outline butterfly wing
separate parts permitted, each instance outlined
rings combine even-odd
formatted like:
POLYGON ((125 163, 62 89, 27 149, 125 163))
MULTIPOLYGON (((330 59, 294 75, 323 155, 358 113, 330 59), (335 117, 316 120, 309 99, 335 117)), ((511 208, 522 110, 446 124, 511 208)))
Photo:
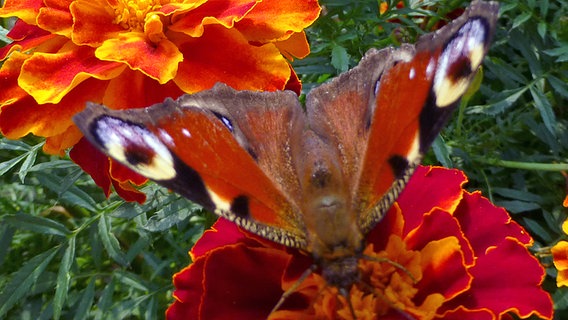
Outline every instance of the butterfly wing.
POLYGON ((207 208, 252 232, 288 246, 302 248, 307 246, 300 217, 293 195, 298 192, 297 181, 291 164, 289 142, 303 127, 304 115, 296 95, 291 92, 264 93, 234 90, 219 83, 213 89, 196 94, 182 96, 176 101, 169 99, 162 103, 143 109, 115 111, 93 104, 73 119, 89 141, 105 153, 139 173, 207 208))
POLYGON ((370 231, 392 205, 427 151, 465 92, 482 61, 488 49, 497 18, 498 4, 489 2, 474 2, 463 15, 436 32, 422 37, 416 45, 416 53, 411 60, 399 63, 389 70, 380 81, 365 154, 359 175, 358 188, 359 223, 364 234, 370 231))

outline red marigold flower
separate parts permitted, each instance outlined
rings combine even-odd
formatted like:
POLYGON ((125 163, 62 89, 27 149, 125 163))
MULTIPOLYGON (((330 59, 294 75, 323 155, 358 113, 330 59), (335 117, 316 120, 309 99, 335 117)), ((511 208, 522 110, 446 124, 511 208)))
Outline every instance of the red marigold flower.
POLYGON ((528 250, 533 241, 522 227, 512 220, 506 211, 493 205, 478 192, 471 193, 461 188, 467 180, 461 171, 435 167, 420 167, 394 206, 367 238, 367 247, 359 263, 362 280, 352 287, 347 298, 339 294, 335 288, 329 287, 316 271, 298 284, 298 279, 314 262, 306 255, 243 231, 230 222, 220 219, 211 230, 206 232, 191 251, 192 264, 174 276, 176 301, 167 310, 167 319, 220 319, 230 315, 230 319, 265 319, 285 291, 294 286, 299 286, 285 301, 280 309, 270 315, 269 319, 352 319, 349 303, 358 319, 434 319, 495 319, 508 318, 511 313, 521 318, 536 317, 551 320, 553 313, 551 296, 540 287, 545 274, 544 269, 528 250))
MULTIPOLYGON (((0 10, 0 17, 14 16, 19 18, 8 36, 15 41, 0 50, 0 61, 5 60, 0 69, 0 131, 7 138, 18 139, 29 133, 48 138, 43 151, 57 155, 80 141, 82 135, 72 122, 72 116, 83 109, 86 101, 102 103, 113 109, 139 108, 163 101, 167 97, 174 97, 211 88, 217 82, 223 82, 237 89, 262 90, 300 89, 299 81, 286 58, 303 57, 310 52, 303 30, 317 18, 320 8, 316 0, 295 0, 289 1, 267 0, 207 0, 187 1, 150 0, 140 1, 112 0, 7 0, 0 10)), ((117 187, 146 180, 130 175, 119 175, 115 164, 105 164, 102 168, 111 170, 111 175, 92 164, 92 154, 80 155, 88 145, 71 152, 71 157, 82 166, 96 171, 88 171, 108 194, 111 182, 117 187)))

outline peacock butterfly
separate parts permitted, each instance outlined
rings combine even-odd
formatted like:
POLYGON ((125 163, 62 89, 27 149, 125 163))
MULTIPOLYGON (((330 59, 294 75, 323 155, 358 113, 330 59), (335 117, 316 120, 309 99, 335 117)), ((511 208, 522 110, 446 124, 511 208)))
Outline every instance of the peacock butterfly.
POLYGON ((290 91, 276 92, 237 91, 223 84, 217 84, 212 89, 141 109, 114 111, 92 103, 73 119, 89 141, 103 152, 137 172, 182 195, 251 232, 286 246, 297 248, 311 255, 328 283, 344 293, 360 278, 357 263, 362 256, 366 235, 383 217, 397 197, 467 89, 488 48, 497 18, 498 4, 490 2, 475 1, 460 17, 436 32, 422 36, 416 44, 367 52, 358 66, 311 91, 307 96, 304 111, 295 93, 290 91))

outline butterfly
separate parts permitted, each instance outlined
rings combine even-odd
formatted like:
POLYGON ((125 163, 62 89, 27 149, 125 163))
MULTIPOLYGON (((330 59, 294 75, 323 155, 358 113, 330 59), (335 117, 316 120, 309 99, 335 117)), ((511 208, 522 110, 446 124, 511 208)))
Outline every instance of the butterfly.
POLYGON ((180 194, 253 233, 286 246, 298 249, 312 256, 327 283, 345 293, 359 278, 358 262, 365 246, 365 236, 380 221, 397 198, 470 84, 488 49, 497 18, 497 3, 476 1, 457 19, 435 32, 422 36, 415 45, 405 44, 398 48, 371 49, 353 69, 312 90, 306 97, 305 112, 295 93, 288 91, 266 92, 238 91, 219 83, 209 90, 173 99, 142 109, 116 111, 89 102, 87 109, 74 117, 74 121, 89 141, 104 153, 142 175, 180 194))

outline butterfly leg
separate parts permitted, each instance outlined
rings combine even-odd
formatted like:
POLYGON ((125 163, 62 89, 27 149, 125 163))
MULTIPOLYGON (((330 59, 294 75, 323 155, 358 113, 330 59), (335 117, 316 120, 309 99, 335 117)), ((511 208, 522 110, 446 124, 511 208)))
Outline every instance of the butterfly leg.
POLYGON ((289 289, 284 292, 278 302, 273 308, 270 313, 271 314, 278 310, 290 295, 294 293, 305 279, 309 276, 317 269, 317 265, 313 264, 315 265, 310 266, 310 268, 306 269, 298 279, 289 289))

